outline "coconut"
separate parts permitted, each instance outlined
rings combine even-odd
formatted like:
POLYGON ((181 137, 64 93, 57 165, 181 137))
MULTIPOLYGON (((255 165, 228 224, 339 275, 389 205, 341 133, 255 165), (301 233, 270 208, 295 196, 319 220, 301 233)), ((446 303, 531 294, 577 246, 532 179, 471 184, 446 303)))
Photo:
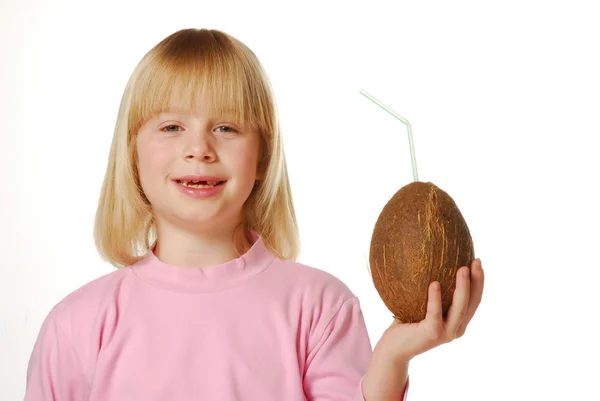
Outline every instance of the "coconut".
POLYGON ((461 213, 453 199, 445 192, 430 182, 415 181, 401 188, 388 202, 382 210, 375 224, 371 239, 369 259, 372 278, 376 289, 385 305, 399 321, 406 323, 420 322, 426 317, 429 284, 437 280, 441 286, 442 309, 445 317, 451 304, 456 284, 456 273, 461 266, 470 266, 474 258, 474 247, 469 229, 461 213))

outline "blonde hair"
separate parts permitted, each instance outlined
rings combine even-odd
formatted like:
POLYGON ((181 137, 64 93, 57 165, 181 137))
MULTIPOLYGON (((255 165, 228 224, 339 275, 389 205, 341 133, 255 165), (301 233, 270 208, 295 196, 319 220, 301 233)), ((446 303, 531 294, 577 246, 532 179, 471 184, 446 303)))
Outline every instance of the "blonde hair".
POLYGON ((244 205, 242 227, 247 232, 254 230, 262 237, 267 248, 280 259, 297 259, 300 246, 299 235, 274 97, 268 78, 255 54, 240 41, 221 31, 204 29, 184 29, 171 34, 159 43, 144 56, 133 72, 127 84, 121 101, 96 214, 94 232, 96 246, 102 258, 119 267, 131 265, 143 258, 150 248, 156 233, 151 206, 141 188, 137 163, 136 138, 138 130, 149 119, 173 106, 184 112, 194 112, 199 96, 209 116, 225 114, 258 130, 261 140, 258 170, 261 177, 244 205))

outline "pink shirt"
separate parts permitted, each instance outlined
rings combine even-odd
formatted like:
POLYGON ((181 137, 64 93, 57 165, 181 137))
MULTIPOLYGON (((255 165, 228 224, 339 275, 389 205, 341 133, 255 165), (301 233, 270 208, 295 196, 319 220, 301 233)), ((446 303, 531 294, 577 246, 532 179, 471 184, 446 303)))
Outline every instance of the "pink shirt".
POLYGON ((185 268, 170 266, 162 262, 151 252, 137 264, 113 272, 91 282, 70 294, 52 309, 42 326, 30 360, 27 375, 26 401, 162 401, 166 400, 255 401, 364 401, 361 385, 372 351, 358 299, 341 281, 326 272, 291 261, 281 261, 268 251, 259 237, 250 250, 240 258, 210 268, 185 268))

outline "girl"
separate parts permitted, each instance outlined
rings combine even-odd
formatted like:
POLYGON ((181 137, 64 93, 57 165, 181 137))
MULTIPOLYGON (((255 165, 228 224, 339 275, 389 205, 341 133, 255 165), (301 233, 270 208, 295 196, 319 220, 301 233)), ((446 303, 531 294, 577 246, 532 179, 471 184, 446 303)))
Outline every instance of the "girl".
POLYGON ((483 272, 479 261, 460 269, 453 304, 446 318, 442 318, 439 286, 433 282, 429 294, 428 316, 418 324, 393 323, 372 350, 358 300, 342 282, 321 270, 297 263, 299 237, 272 91, 262 67, 253 52, 236 39, 220 31, 188 29, 174 33, 157 45, 142 59, 129 80, 122 99, 96 217, 95 238, 100 254, 119 269, 74 291, 53 308, 43 324, 29 361, 25 401, 236 400, 399 401, 406 397, 408 363, 413 357, 463 334, 480 301, 483 288, 483 272))

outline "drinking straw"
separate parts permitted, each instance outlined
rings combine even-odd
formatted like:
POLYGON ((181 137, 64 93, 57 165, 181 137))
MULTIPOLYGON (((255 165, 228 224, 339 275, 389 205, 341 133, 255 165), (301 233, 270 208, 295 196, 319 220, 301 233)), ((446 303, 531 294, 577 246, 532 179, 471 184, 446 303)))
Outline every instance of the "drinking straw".
POLYGON ((395 118, 403 123, 407 127, 411 159, 412 165, 413 175, 413 179, 415 182, 418 181, 418 174, 417 170, 415 153, 414 148, 414 143, 412 133, 411 125, 409 121, 382 103, 364 90, 360 90, 359 94, 361 94, 367 98, 387 112, 395 118))

